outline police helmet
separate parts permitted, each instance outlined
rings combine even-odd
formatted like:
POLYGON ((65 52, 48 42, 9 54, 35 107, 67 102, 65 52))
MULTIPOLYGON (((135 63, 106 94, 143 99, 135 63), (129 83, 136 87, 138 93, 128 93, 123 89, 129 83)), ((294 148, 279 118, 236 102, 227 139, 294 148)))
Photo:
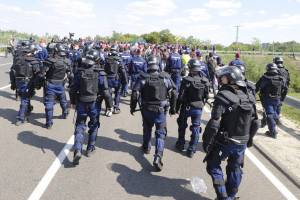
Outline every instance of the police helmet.
POLYGON ((201 64, 199 60, 192 58, 194 59, 189 60, 188 64, 187 64, 190 71, 198 72, 201 71, 201 64))
POLYGON ((240 69, 243 75, 245 76, 245 66, 243 65, 233 65, 240 69))
POLYGON ((100 55, 98 51, 94 49, 93 49, 89 51, 88 51, 86 55, 86 58, 92 60, 96 62, 99 61, 100 57, 100 55))
POLYGON ((112 45, 110 49, 110 52, 113 54, 117 54, 118 49, 117 45, 112 45))
POLYGON ((66 50, 65 46, 61 43, 56 43, 54 50, 57 54, 58 52, 58 55, 63 56, 67 55, 66 54, 66 50))
POLYGON ((37 46, 34 44, 30 44, 26 46, 22 46, 24 47, 20 50, 23 51, 25 53, 35 53, 37 50, 37 46))
POLYGON ((245 79, 244 75, 243 75, 241 70, 236 66, 223 66, 225 67, 220 67, 216 72, 217 77, 219 78, 223 76, 226 76, 229 80, 233 82, 237 85, 242 87, 246 87, 245 79))
POLYGON ((271 72, 278 73, 278 68, 276 64, 274 63, 270 63, 266 65, 266 70, 267 72, 271 72))
POLYGON ((279 64, 283 64, 283 58, 281 57, 274 57, 273 60, 274 63, 278 65, 279 64))
POLYGON ((157 71, 159 70, 158 61, 157 57, 153 56, 150 56, 147 62, 148 66, 148 71, 157 71))

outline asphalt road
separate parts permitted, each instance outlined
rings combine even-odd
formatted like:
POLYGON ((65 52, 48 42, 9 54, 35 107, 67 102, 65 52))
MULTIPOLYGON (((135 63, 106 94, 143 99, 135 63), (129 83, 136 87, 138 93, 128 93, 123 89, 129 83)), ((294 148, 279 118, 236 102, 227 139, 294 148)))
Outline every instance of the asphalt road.
MULTIPOLYGON (((110 118, 101 116, 101 126, 96 143, 97 151, 89 158, 83 156, 79 166, 75 167, 71 164, 73 153, 68 151, 72 144, 72 137, 74 129, 73 120, 74 110, 67 120, 60 119, 61 110, 58 104, 55 106, 54 123, 52 130, 42 128, 45 122, 44 109, 40 90, 32 103, 34 109, 27 124, 17 127, 13 124, 19 107, 19 102, 14 100, 14 93, 8 88, 0 90, 0 144, 1 148, 0 155, 1 159, 0 170, 0 200, 37 199, 53 200, 70 199, 74 200, 89 199, 105 200, 118 199, 172 199, 181 200, 214 199, 215 195, 210 177, 206 173, 205 166, 202 162, 204 155, 200 147, 194 158, 190 159, 183 154, 177 153, 174 149, 177 134, 176 116, 168 117, 168 134, 164 156, 164 168, 162 172, 154 172, 152 166, 154 147, 149 155, 143 155, 140 149, 142 138, 142 126, 140 113, 136 113, 134 117, 129 114, 128 98, 122 100, 121 113, 110 118), (193 191, 189 180, 193 177, 199 177, 204 180, 208 188, 206 193, 197 194, 193 191)), ((287 192, 275 179, 268 180, 271 176, 259 165, 247 156, 245 162, 243 179, 238 196, 242 199, 266 199, 271 200, 294 199, 283 195, 293 194, 296 198, 300 198, 300 190, 296 187, 255 150, 252 148, 248 154, 253 155, 266 167, 268 172, 272 173, 288 190, 287 192)), ((8 72, 10 65, 1 65, 11 61, 0 57, 0 87, 8 85, 8 72)), ((203 128, 210 117, 207 108, 203 115, 203 128)), ((186 139, 189 139, 189 131, 187 128, 187 135, 186 139)))

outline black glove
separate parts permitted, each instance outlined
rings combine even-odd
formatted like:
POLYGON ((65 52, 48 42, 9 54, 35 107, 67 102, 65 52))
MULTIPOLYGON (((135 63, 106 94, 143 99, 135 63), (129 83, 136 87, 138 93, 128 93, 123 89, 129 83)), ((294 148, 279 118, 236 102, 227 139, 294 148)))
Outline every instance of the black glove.
POLYGON ((134 115, 135 109, 130 108, 132 109, 130 109, 130 114, 133 115, 134 115))
POLYGON ((203 142, 202 145, 204 152, 207 153, 209 152, 209 146, 211 146, 207 143, 203 142))
POLYGON ((16 86, 13 84, 12 83, 10 87, 11 89, 12 90, 16 90, 16 86))
POLYGON ((253 138, 250 138, 247 143, 247 147, 249 148, 253 146, 253 138))
POLYGON ((170 109, 169 112, 170 115, 175 115, 176 114, 176 110, 174 109, 170 109))

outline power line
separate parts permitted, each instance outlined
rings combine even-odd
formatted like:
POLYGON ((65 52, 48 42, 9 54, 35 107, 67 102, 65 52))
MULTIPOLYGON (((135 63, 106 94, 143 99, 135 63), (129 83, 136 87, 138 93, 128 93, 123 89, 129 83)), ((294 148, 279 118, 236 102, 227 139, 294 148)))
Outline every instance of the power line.
POLYGON ((237 25, 233 27, 236 27, 236 44, 238 44, 239 36, 239 28, 242 26, 239 25, 237 25))

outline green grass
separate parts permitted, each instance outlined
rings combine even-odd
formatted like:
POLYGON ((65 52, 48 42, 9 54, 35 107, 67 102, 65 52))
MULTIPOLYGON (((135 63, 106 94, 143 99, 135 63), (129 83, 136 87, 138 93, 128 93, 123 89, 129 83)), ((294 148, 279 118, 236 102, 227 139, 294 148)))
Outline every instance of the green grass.
POLYGON ((300 125, 300 110, 298 109, 296 109, 290 106, 283 104, 282 108, 281 112, 282 110, 282 115, 292 121, 299 125, 300 125))
POLYGON ((300 93, 290 92, 289 91, 288 95, 294 97, 298 99, 300 99, 300 93))
MULTIPOLYGON (((245 63, 246 65, 246 73, 247 79, 252 81, 255 82, 262 76, 265 71, 265 67, 267 64, 272 62, 273 56, 271 55, 242 55, 241 58, 245 63)), ((300 62, 293 59, 287 56, 284 56, 284 64, 289 71, 291 80, 290 85, 290 92, 293 93, 300 93, 300 62)), ((222 55, 223 54, 219 55, 222 57, 223 63, 228 64, 230 60, 234 59, 234 55, 232 54, 226 54, 222 55)))

